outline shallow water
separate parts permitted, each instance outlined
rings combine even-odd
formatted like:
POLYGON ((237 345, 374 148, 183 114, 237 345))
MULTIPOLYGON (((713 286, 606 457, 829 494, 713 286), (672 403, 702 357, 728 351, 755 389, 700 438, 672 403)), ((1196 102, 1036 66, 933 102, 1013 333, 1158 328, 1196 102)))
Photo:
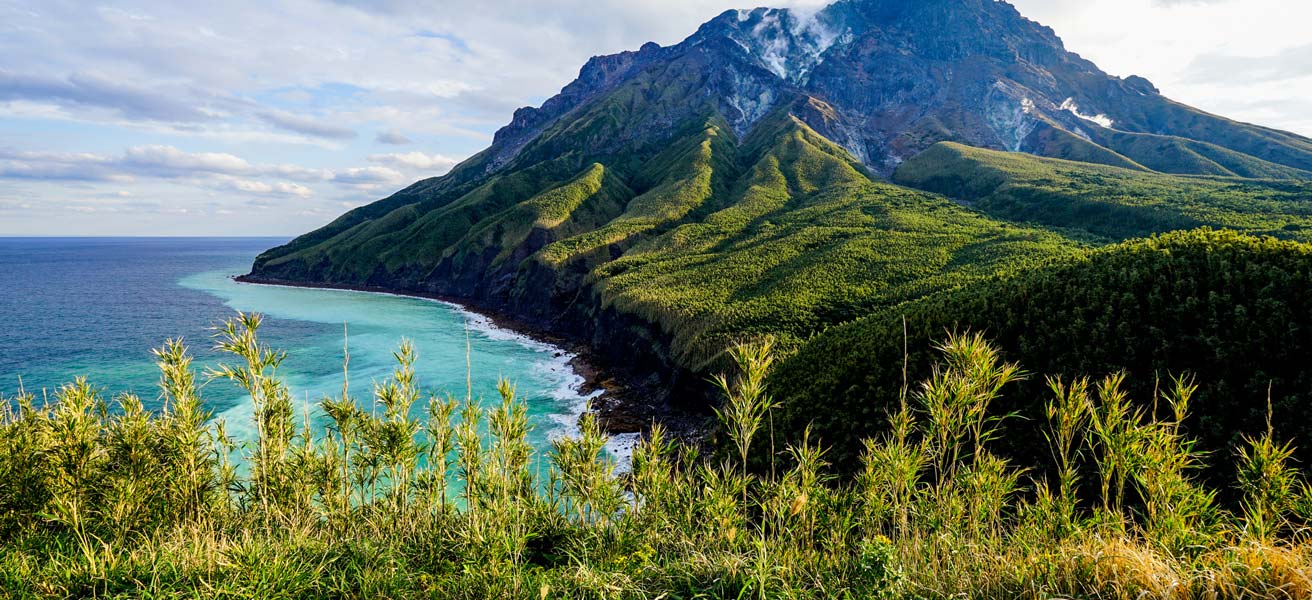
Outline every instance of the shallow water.
MULTIPOLYGON (((343 342, 349 345, 350 392, 368 408, 373 382, 387 378, 395 364, 392 354, 404 337, 412 340, 418 353, 417 379, 426 392, 464 397, 466 388, 466 345, 468 341, 474 395, 495 403, 497 379, 507 377, 526 401, 534 428, 529 442, 543 450, 554 436, 571 433, 588 400, 576 390, 583 380, 567 366, 571 356, 553 346, 495 327, 486 319, 446 303, 382 294, 241 284, 230 278, 246 271, 257 253, 283 240, 254 239, 0 239, 0 278, 7 288, 0 296, 0 391, 13 394, 21 382, 28 391, 52 390, 81 374, 110 395, 130 391, 140 395, 149 407, 158 407, 157 381, 149 350, 171 337, 184 337, 202 365, 226 359, 209 350, 209 326, 239 310, 267 315, 261 338, 290 354, 280 372, 311 415, 319 399, 342 391, 343 342)), ((250 401, 226 381, 213 381, 202 389, 206 402, 236 436, 249 435, 250 401)))

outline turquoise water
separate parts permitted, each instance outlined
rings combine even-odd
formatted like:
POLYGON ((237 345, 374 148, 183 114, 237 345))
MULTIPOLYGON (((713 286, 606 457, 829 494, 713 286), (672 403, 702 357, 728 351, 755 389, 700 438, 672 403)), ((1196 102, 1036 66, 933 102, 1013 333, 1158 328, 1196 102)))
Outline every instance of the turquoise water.
MULTIPOLYGON (((313 414, 322 397, 342 391, 343 341, 349 345, 350 392, 368 408, 373 382, 387 378, 396 363, 392 355, 404 337, 413 341, 418 353, 417 378, 427 393, 466 395, 466 343, 468 340, 474 396, 496 402, 496 384, 500 376, 512 381, 527 404, 534 429, 530 440, 536 448, 546 448, 554 436, 571 433, 587 400, 576 390, 583 380, 567 366, 572 356, 558 348, 493 326, 488 320, 453 305, 421 299, 360 292, 279 287, 236 283, 230 277, 247 271, 256 253, 282 240, 180 239, 0 239, 0 273, 9 289, 0 298, 0 392, 15 393, 20 381, 29 392, 49 390, 84 374, 108 396, 130 391, 140 395, 148 406, 158 406, 157 377, 148 351, 170 337, 184 337, 202 366, 226 359, 211 351, 208 327, 237 311, 258 312, 267 316, 261 337, 290 354, 281 370, 296 398, 313 414)), ((212 381, 203 388, 204 399, 235 436, 249 435, 250 401, 226 381, 212 381)))

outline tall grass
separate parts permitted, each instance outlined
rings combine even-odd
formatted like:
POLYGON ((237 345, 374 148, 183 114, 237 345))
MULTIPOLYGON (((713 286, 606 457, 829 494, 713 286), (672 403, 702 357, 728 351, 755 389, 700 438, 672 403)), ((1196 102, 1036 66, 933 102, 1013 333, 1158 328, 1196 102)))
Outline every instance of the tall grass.
POLYGON ((25 392, 0 404, 0 591, 7 597, 102 597, 811 598, 1183 598, 1310 597, 1309 550, 1303 531, 1312 503, 1303 474, 1290 463, 1291 446, 1266 434, 1236 447, 1238 507, 1229 511, 1192 475, 1204 461, 1183 427, 1193 389, 1186 379, 1173 379, 1157 401, 1135 402, 1122 392, 1123 377, 1048 381, 1053 394, 1042 430, 1052 447, 1052 469, 1015 464, 993 452, 999 416, 993 408, 1021 372, 979 335, 953 333, 940 347, 942 361, 927 381, 906 391, 888 434, 866 441, 864 468, 854 480, 836 478, 829 470, 824 447, 808 435, 790 445, 762 447, 774 403, 764 384, 772 360, 769 342, 736 346, 729 353, 738 371, 714 379, 725 398, 719 414, 727 452, 702 455, 655 425, 633 452, 632 468, 623 474, 603 452, 607 439, 590 414, 581 418, 579 435, 555 440, 545 471, 534 467, 527 408, 508 381, 492 400, 430 396, 416 378, 414 345, 402 342, 392 377, 376 383, 370 401, 342 394, 321 400, 322 428, 295 404, 278 371, 286 356, 259 342, 259 316, 241 315, 217 328, 216 344, 233 362, 209 370, 209 377, 232 381, 251 396, 256 440, 232 441, 206 410, 190 357, 181 341, 157 350, 163 408, 151 413, 131 394, 108 400, 84 379, 63 387, 47 402, 25 392))

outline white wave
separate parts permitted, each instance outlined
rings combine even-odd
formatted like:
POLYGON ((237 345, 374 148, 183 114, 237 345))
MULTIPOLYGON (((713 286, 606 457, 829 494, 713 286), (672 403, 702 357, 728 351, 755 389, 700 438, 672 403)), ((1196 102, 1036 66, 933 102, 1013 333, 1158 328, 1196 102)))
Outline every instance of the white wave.
POLYGON ((558 410, 547 416, 555 426, 546 432, 550 440, 578 436, 580 432, 578 425, 579 419, 588 410, 591 400, 602 394, 602 389, 588 394, 581 393, 587 380, 573 368, 572 361, 577 358, 577 354, 568 352, 553 344, 532 338, 527 335, 497 326, 490 317, 472 311, 456 303, 434 300, 451 308, 463 317, 470 331, 475 332, 490 340, 515 342, 526 348, 550 356, 534 362, 531 367, 535 374, 554 383, 555 387, 546 390, 546 395, 558 403, 558 410))
POLYGON ((617 464, 616 469, 617 473, 629 473, 632 468, 633 449, 641 442, 641 433, 614 434, 606 445, 605 449, 607 456, 615 460, 617 464))

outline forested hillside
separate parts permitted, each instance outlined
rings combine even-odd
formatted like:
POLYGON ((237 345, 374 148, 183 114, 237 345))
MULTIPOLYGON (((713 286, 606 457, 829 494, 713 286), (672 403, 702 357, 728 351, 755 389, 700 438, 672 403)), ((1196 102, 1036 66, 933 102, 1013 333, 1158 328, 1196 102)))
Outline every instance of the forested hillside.
MULTIPOLYGON (((1033 465, 1046 458, 1043 437, 1031 434, 1050 392, 1046 376, 1101 378, 1125 371, 1131 395, 1144 410, 1170 410, 1153 398, 1179 376, 1198 385, 1187 430, 1199 439, 1201 450, 1228 457, 1244 435, 1254 435, 1266 429, 1268 396, 1278 440, 1312 440, 1312 424, 1307 407, 1312 401, 1312 374, 1307 365, 1312 352, 1312 245, 1203 229, 1124 243, 1013 276, 1008 276, 896 306, 818 336, 780 366, 772 376, 772 387, 783 408, 778 423, 787 439, 797 439, 809 424, 816 439, 834 447, 838 463, 855 466, 862 438, 887 429, 889 413, 898 409, 904 384, 928 377, 936 353, 932 345, 949 332, 975 331, 996 341, 1004 359, 1024 364, 1030 376, 995 405, 997 415, 1014 413, 998 442, 1020 461, 1033 465)), ((1299 457, 1312 460, 1312 447, 1299 443, 1299 457)))
MULTIPOLYGON (((445 294, 503 308, 532 321, 584 330, 610 311, 651 329, 626 338, 635 346, 666 348, 668 367, 703 372, 731 341, 745 335, 770 334, 788 350, 829 324, 852 320, 873 310, 1078 250, 1080 245, 1052 232, 996 221, 936 196, 876 181, 857 161, 786 111, 777 111, 741 141, 721 117, 682 129, 684 133, 642 162, 604 158, 593 163, 568 155, 493 180, 420 216, 420 210, 402 209, 339 233, 324 243, 283 255, 262 257, 256 272, 273 279, 326 278, 330 281, 445 294)), ((602 330, 595 338, 616 337, 613 330, 602 330)))

